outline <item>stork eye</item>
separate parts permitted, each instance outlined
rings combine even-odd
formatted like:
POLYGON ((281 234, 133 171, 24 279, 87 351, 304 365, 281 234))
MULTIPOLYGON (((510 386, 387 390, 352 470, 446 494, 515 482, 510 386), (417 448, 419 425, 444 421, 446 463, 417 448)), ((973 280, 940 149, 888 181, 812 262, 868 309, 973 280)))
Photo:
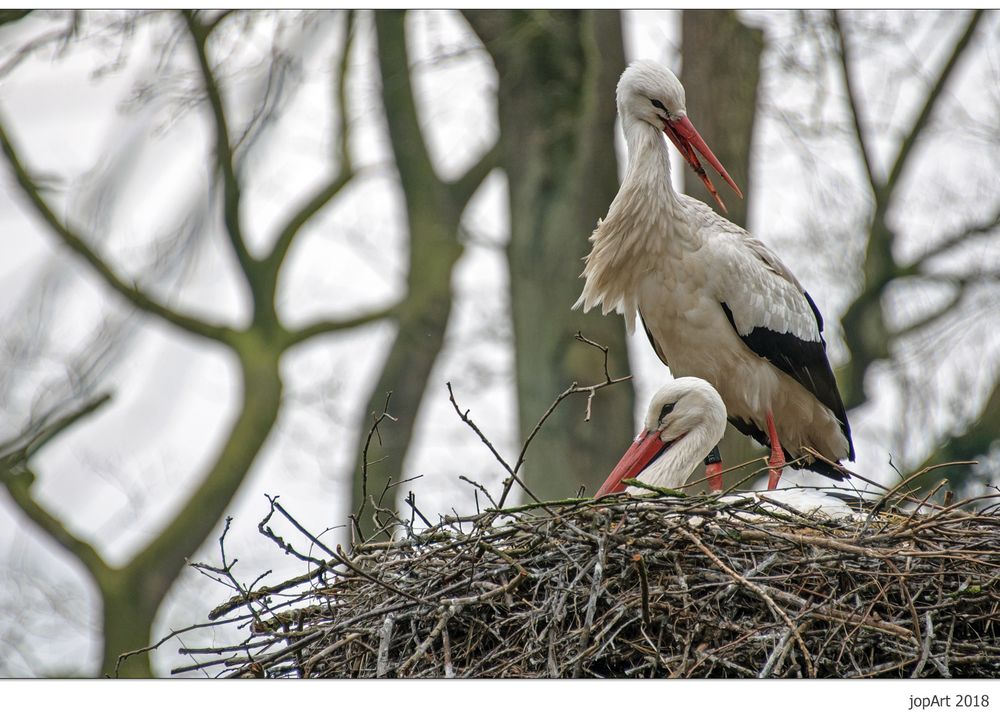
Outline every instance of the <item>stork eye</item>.
POLYGON ((651 102, 653 106, 661 110, 666 111, 666 109, 662 102, 656 99, 651 99, 651 102))
POLYGON ((658 421, 662 422, 667 415, 671 413, 677 403, 668 403, 663 406, 660 412, 658 421))

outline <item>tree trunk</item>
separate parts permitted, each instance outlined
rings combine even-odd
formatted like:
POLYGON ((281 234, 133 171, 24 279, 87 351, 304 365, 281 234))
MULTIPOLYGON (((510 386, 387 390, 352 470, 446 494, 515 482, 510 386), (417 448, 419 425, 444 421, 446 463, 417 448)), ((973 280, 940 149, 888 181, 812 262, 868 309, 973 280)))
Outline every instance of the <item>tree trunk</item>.
MULTIPOLYGON (((462 249, 457 243, 446 244, 440 239, 456 239, 457 227, 439 227, 434 224, 422 225, 420 220, 410 219, 410 254, 411 264, 408 294, 397 321, 397 331, 382 371, 365 404, 368 408, 355 451, 357 457, 351 511, 357 514, 363 499, 368 503, 362 512, 359 524, 364 539, 371 538, 376 528, 368 495, 378 499, 387 483, 402 480, 403 463, 411 441, 429 378, 442 347, 452 307, 451 276, 462 249), (362 456, 373 417, 381 414, 389 392, 391 396, 387 412, 396 420, 382 422, 369 447, 366 479, 362 456)), ((395 510, 398 491, 394 488, 385 491, 382 507, 395 510)))
MULTIPOLYGON (((614 141, 616 81, 625 64, 619 13, 615 11, 490 11, 465 14, 492 57, 499 76, 498 95, 502 163, 508 178, 512 233, 508 250, 520 435, 526 437, 558 394, 574 382, 591 385, 604 379, 601 353, 573 339, 577 331, 609 348, 611 376, 628 373, 624 325, 620 317, 570 311, 584 284, 579 278, 589 246, 587 239, 619 189, 614 141)), ((525 467, 527 481, 541 498, 574 496, 582 484, 592 492, 603 480, 630 439, 633 426, 634 391, 628 384, 600 392, 593 400, 592 419, 585 423, 586 396, 576 395, 562 403, 530 446, 525 467)))
MULTIPOLYGON (((240 351, 242 403, 235 423, 211 470, 172 521, 146 548, 122 568, 94 573, 102 594, 104 622, 104 641, 101 674, 114 675, 119 654, 151 644, 153 623, 158 609, 177 577, 200 546, 219 530, 219 521, 248 473, 276 423, 283 393, 279 370, 279 352, 268 344, 268 338, 252 331, 244 336, 240 351)), ((122 661, 119 675, 124 677, 151 677, 148 654, 143 653, 122 661)))
MULTIPOLYGON (((363 513, 358 522, 363 538, 370 538, 377 528, 368 496, 380 497, 386 484, 402 479, 402 468, 430 376, 443 344, 452 306, 451 277, 463 249, 458 233, 463 210, 495 162, 492 152, 488 152, 456 182, 444 182, 436 174, 420 128, 410 76, 405 31, 405 13, 401 11, 378 11, 375 15, 383 98, 390 139, 406 206, 409 258, 407 297, 397 315, 397 332, 381 374, 365 405, 369 408, 366 418, 382 414, 387 394, 392 393, 388 412, 396 420, 383 422, 369 447, 367 472, 362 460, 371 420, 366 420, 356 445, 352 511, 363 513)), ((398 489, 386 489, 383 506, 394 510, 398 489)))
MULTIPOLYGON (((994 386, 978 418, 962 431, 946 439, 941 446, 925 460, 922 469, 948 462, 976 460, 990 453, 1000 440, 1000 381, 994 386)), ((973 466, 963 465, 932 471, 911 483, 912 486, 929 487, 947 477, 952 490, 961 490, 974 480, 973 466)))
MULTIPOLYGON (((685 10, 682 14, 682 70, 680 78, 685 88, 688 114, 701 134, 741 189, 746 200, 740 200, 724 187, 720 190, 728 210, 727 219, 743 227, 747 227, 748 203, 752 196, 750 154, 756 109, 760 58, 764 43, 762 32, 741 23, 735 10, 685 10)), ((766 450, 728 424, 720 447, 725 466, 730 467, 766 455, 766 450)), ((685 169, 684 191, 721 212, 704 185, 685 169)))
POLYGON ((136 580, 136 574, 127 570, 113 570, 101 577, 100 586, 102 604, 103 630, 102 662, 99 675, 103 677, 144 678, 153 677, 149 651, 122 660, 119 667, 119 655, 151 644, 151 628, 162 596, 157 596, 145 588, 142 580, 136 580))

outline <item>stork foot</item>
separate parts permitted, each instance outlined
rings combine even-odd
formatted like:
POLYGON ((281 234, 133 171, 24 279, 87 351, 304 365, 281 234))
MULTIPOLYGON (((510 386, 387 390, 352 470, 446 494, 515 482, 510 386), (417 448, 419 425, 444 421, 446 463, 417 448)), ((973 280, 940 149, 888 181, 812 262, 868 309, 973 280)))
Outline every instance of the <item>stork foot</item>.
POLYGON ((767 425, 771 447, 771 453, 768 463, 770 467, 768 475, 768 490, 773 490, 777 487, 785 461, 784 452, 780 444, 772 414, 769 410, 766 415, 767 425))

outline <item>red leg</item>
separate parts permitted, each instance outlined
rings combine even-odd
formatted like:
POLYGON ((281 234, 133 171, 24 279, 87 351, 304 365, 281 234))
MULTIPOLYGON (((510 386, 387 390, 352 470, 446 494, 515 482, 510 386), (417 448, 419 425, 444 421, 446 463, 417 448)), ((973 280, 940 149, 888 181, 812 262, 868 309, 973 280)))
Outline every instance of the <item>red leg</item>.
POLYGON ((770 467, 769 472, 768 489, 772 490, 776 488, 781 475, 781 469, 785 462, 784 457, 784 453, 781 447, 775 426, 772 413, 769 410, 766 415, 768 432, 771 445, 771 455, 768 463, 770 467))
POLYGON ((721 461, 717 463, 713 463, 706 466, 706 478, 709 489, 713 492, 721 492, 723 487, 722 470, 722 466, 721 461))

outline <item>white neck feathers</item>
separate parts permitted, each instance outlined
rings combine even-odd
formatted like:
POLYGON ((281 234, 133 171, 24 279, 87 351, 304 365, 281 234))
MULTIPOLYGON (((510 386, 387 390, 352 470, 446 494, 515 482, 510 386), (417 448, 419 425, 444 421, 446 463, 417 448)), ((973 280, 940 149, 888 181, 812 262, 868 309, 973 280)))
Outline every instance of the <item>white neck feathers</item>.
MULTIPOLYGON (((701 423, 690 431, 672 443, 670 447, 652 464, 647 467, 637 478, 639 482, 657 487, 670 489, 682 487, 719 440, 706 423, 701 423)), ((636 487, 628 487, 628 493, 643 493, 643 489, 636 487)))
POLYGON ((667 238, 674 234, 677 198, 670 181, 670 165, 668 152, 662 133, 647 122, 624 116, 623 125, 629 156, 626 174, 606 217, 589 237, 593 247, 586 260, 586 265, 581 277, 585 279, 584 289, 574 308, 582 306, 585 312, 600 303, 605 314, 616 311, 624 316, 629 333, 634 332, 640 281, 652 268, 664 250, 667 238))

